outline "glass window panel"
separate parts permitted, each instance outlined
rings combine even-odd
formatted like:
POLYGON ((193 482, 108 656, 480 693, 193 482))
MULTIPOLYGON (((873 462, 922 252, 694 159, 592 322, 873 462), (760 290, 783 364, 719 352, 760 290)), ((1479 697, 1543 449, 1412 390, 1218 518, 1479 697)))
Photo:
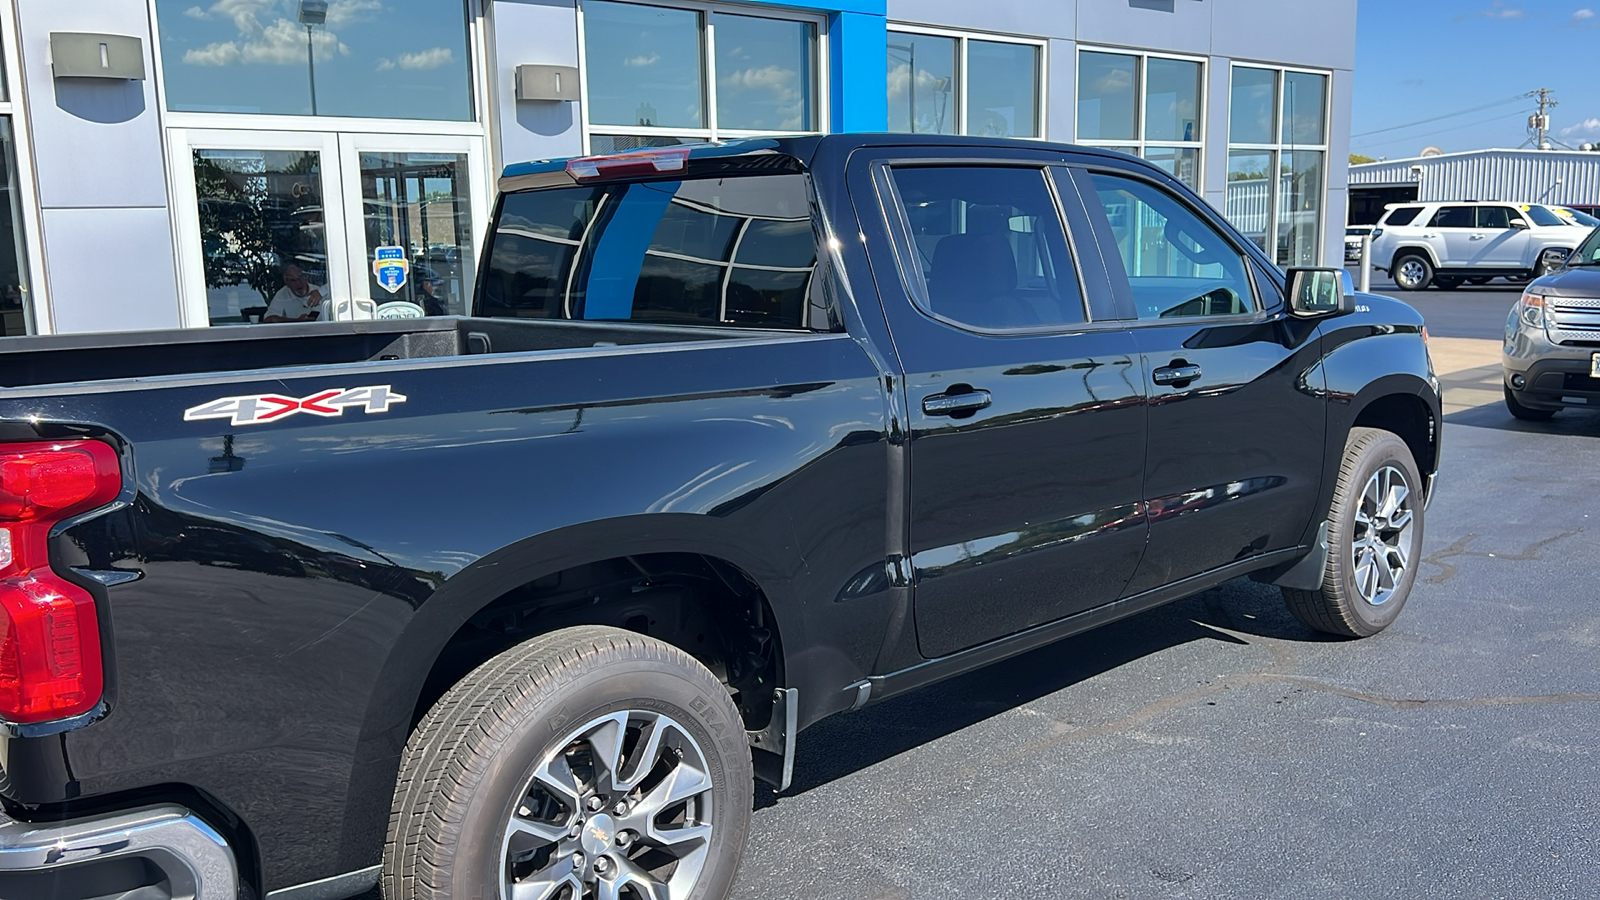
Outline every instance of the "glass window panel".
POLYGON ((636 149, 673 146, 704 141, 706 138, 686 138, 682 137, 592 134, 590 138, 591 152, 598 155, 617 153, 636 149))
POLYGON ((652 255, 647 255, 643 260, 633 296, 630 318, 637 321, 704 325, 718 323, 720 315, 720 291, 725 271, 724 267, 652 255))
POLYGON ((795 328, 802 319, 806 298, 806 288, 812 272, 788 272, 737 267, 732 268, 726 293, 727 303, 723 321, 733 324, 786 328, 795 328))
POLYGON ((25 245, 16 200, 18 196, 14 138, 11 117, 0 117, 0 154, 4 154, 0 172, 5 178, 0 184, 0 336, 15 336, 33 332, 32 312, 29 300, 25 245))
POLYGON ((699 12, 601 0, 588 0, 583 5, 589 122, 597 125, 705 128, 703 73, 705 69, 699 12))
POLYGON ((1276 110, 1276 71, 1245 67, 1233 67, 1232 74, 1229 141, 1235 143, 1250 143, 1267 144, 1274 143, 1276 110))
POLYGON ((314 151, 276 150, 195 150, 192 156, 210 324, 217 325, 273 320, 304 321, 324 318, 329 260, 324 221, 321 155, 314 151))
POLYGON ((1320 223, 1323 196, 1323 153, 1315 151, 1285 151, 1282 155, 1282 178, 1277 253, 1279 266, 1318 266, 1321 260, 1320 223))
POLYGON ((168 109, 184 111, 369 117, 466 121, 473 118, 470 77, 471 63, 465 3, 434 0, 331 0, 323 23, 303 24, 296 0, 155 0, 168 109))
POLYGON ((1462 206, 1447 206, 1440 209, 1428 224, 1428 227, 1441 228, 1473 228, 1477 227, 1474 207, 1462 206))
POLYGON ((1264 250, 1268 249, 1269 223, 1272 205, 1272 186, 1269 176, 1273 168, 1272 153, 1268 151, 1232 150, 1229 154, 1228 180, 1225 195, 1225 216, 1233 226, 1264 250))
MULTIPOLYGON (((1477 211, 1477 227, 1483 229, 1505 230, 1510 228, 1513 215, 1513 211, 1507 207, 1479 207, 1477 211)), ((1516 219, 1520 221, 1522 217, 1517 214, 1516 219)))
POLYGON ((480 309, 490 316, 558 317, 802 328, 805 290, 817 257, 810 216, 809 191, 805 175, 783 174, 729 178, 625 183, 507 194, 495 227, 480 309), (739 266, 729 265, 729 256, 737 254, 739 266))
MULTIPOLYGON (((743 221, 740 217, 720 215, 673 197, 668 203, 660 218, 649 247, 651 251, 671 253, 721 263, 730 261, 733 242, 743 221)), ((675 183, 667 183, 660 186, 668 191, 679 186, 675 183)))
POLYGON ((998 137, 1039 137, 1037 117, 1039 73, 1038 47, 1030 45, 972 40, 967 44, 967 134, 998 137))
POLYGON ((1323 144, 1324 138, 1326 76, 1308 73, 1288 72, 1284 74, 1284 89, 1283 142, 1287 144, 1323 144))
POLYGON ((1077 137, 1080 141, 1105 140, 1134 140, 1138 138, 1136 117, 1137 77, 1138 57, 1094 52, 1084 52, 1079 54, 1077 137))
POLYGON ((473 288, 474 265, 468 160, 466 154, 430 153, 364 152, 359 154, 369 297, 380 305, 401 300, 416 305, 426 315, 463 315, 473 288), (392 291, 380 284, 373 266, 377 246, 402 247, 410 267, 404 284, 392 291))
POLYGON ((956 134, 955 92, 958 45, 957 39, 890 31, 888 37, 888 130, 893 132, 956 134))
POLYGON ((815 254, 815 239, 808 217, 790 220, 752 219, 739 241, 736 262, 745 265, 767 266, 790 268, 808 268, 813 265, 815 254))
POLYGON ((1248 314, 1256 308, 1243 257, 1230 245, 1224 236, 1170 193, 1146 182, 1099 174, 1092 176, 1129 279, 1139 319, 1248 314))
POLYGON ((815 66, 815 27, 810 23, 720 13, 715 16, 718 128, 793 132, 814 131, 815 66))
POLYGON ((581 238, 601 208, 606 189, 595 187, 578 187, 539 191, 506 193, 495 229, 478 307, 483 315, 538 318, 560 318, 564 316, 564 297, 581 238))
POLYGON ((1157 58, 1149 58, 1147 62, 1146 104, 1145 109, 1146 122, 1144 139, 1154 141, 1198 141, 1202 139, 1199 124, 1201 65, 1195 62, 1157 58))
POLYGON ((1032 168, 916 167, 896 169, 894 177, 920 261, 927 294, 917 301, 938 317, 984 329, 1033 328, 1083 322, 1085 317, 1081 293, 1058 213, 1040 171, 1032 168))
POLYGON ((1180 181, 1198 192, 1200 184, 1200 153, 1199 148, 1147 147, 1144 152, 1144 157, 1180 181))

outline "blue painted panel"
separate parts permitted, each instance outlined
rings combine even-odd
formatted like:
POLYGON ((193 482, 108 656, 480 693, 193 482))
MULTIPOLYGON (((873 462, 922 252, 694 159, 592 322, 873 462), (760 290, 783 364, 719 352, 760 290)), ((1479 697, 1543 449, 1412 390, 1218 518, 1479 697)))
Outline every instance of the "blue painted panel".
POLYGON ((846 11, 836 13, 830 18, 831 106, 831 130, 835 132, 881 132, 887 130, 887 24, 883 13, 870 14, 846 11))
POLYGON ((629 185, 614 200, 616 206, 594 251, 582 314, 585 319, 629 319, 644 257, 654 236, 661 219, 682 182, 655 182, 629 185))

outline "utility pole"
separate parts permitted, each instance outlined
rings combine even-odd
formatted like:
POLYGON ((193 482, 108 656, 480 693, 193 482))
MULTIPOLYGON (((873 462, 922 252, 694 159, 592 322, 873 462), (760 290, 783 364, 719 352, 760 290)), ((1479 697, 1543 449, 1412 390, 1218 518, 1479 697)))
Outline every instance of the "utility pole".
POLYGON ((1528 126, 1534 137, 1533 145, 1537 149, 1547 149, 1547 136, 1550 126, 1550 118, 1548 114, 1548 110, 1557 106, 1558 102, 1553 98, 1554 90, 1547 88, 1542 88, 1529 92, 1523 96, 1537 99, 1538 107, 1538 112, 1529 118, 1528 126))

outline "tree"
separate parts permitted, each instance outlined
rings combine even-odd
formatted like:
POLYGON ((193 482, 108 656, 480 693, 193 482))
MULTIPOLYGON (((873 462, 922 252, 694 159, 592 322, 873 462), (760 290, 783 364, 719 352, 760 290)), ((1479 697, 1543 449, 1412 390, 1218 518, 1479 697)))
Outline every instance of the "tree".
POLYGON ((1353 153, 1349 155, 1349 161, 1351 165, 1370 163, 1378 161, 1374 158, 1359 154, 1353 153))
MULTIPOLYGON (((293 220, 296 211, 279 208, 276 202, 284 199, 270 191, 269 179, 273 173, 264 165, 260 171, 249 171, 236 160, 209 158, 196 149, 193 155, 206 284, 209 289, 247 284, 267 302, 281 286, 283 263, 294 258, 307 238, 293 220)), ((314 155, 308 154, 282 170, 281 174, 316 177, 314 155)))

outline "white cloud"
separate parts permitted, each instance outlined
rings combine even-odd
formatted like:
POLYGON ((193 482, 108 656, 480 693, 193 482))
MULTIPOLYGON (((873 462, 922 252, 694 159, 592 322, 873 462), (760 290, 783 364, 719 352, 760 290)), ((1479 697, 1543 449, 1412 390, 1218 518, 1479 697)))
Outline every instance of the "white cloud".
POLYGON ((1524 17, 1524 11, 1513 4, 1506 3, 1501 0, 1494 0, 1490 8, 1474 14, 1481 17, 1504 19, 1519 19, 1524 17))
POLYGON ((652 53, 647 56, 643 55, 635 56, 624 60, 624 65, 630 67, 647 67, 652 65, 659 61, 659 54, 652 53))
POLYGON ((185 16, 196 19, 203 19, 208 18, 206 11, 202 8, 198 6, 188 8, 184 12, 185 16))
POLYGON ((451 62, 453 58, 453 50, 443 47, 437 47, 414 53, 402 54, 395 59, 384 58, 379 60, 376 66, 377 71, 389 71, 398 68, 409 70, 425 70, 437 68, 451 62))
POLYGON ((211 43, 203 48, 187 50, 183 56, 184 63, 200 66, 224 66, 238 64, 242 59, 242 53, 235 41, 211 43))
POLYGON ((1577 25, 1587 24, 1596 18, 1596 13, 1593 9, 1587 8, 1580 8, 1573 13, 1571 17, 1572 24, 1577 25))
MULTIPOLYGON (((271 25, 263 29, 255 38, 244 43, 241 49, 243 62, 281 65, 296 65, 305 63, 307 58, 307 34, 305 28, 296 22, 286 18, 280 18, 271 25)), ((316 48, 317 55, 325 57, 337 52, 349 52, 338 41, 337 36, 327 30, 311 29, 311 42, 316 48)))
POLYGON ((208 10, 208 16, 218 16, 231 19, 241 34, 247 34, 261 30, 260 17, 271 13, 276 3, 272 0, 219 0, 208 10))
POLYGON ((772 104, 777 117, 776 121, 757 121, 750 123, 753 127, 775 130, 796 130, 803 127, 805 97, 799 89, 800 78, 794 70, 774 65, 759 68, 736 70, 719 78, 719 87, 723 96, 736 103, 742 93, 756 94, 750 99, 763 105, 772 104))
POLYGON ((400 68, 410 70, 425 70, 438 68, 449 63, 453 60, 453 54, 451 48, 441 47, 436 47, 415 53, 402 54, 397 61, 400 68))
POLYGON ((348 23, 372 18, 372 14, 383 10, 382 0, 332 0, 329 6, 326 25, 331 28, 337 28, 348 23))
POLYGON ((1591 117, 1575 125, 1564 128, 1560 132, 1561 137, 1577 137, 1600 136, 1600 117, 1591 117))

